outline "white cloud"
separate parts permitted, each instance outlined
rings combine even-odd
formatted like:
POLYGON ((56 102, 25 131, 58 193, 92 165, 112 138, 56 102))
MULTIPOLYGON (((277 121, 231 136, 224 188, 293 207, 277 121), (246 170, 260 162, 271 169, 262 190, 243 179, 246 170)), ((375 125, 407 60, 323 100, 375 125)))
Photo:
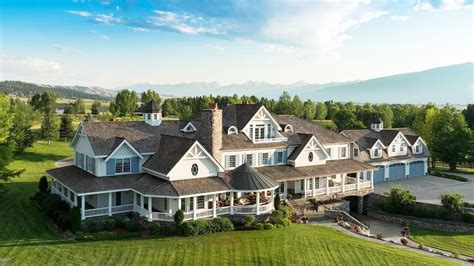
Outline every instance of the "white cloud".
POLYGON ((473 2, 467 2, 464 0, 442 0, 438 1, 418 0, 413 6, 415 10, 437 11, 446 10, 457 10, 471 7, 473 6, 473 2))
POLYGON ((168 11, 154 10, 154 16, 150 17, 148 22, 156 27, 169 30, 178 32, 184 34, 193 35, 207 33, 216 35, 224 33, 217 29, 210 26, 206 26, 203 18, 194 16, 184 13, 180 14, 168 11))
POLYGON ((393 20, 400 21, 405 21, 410 17, 406 16, 391 16, 392 21, 393 20))
POLYGON ((2 72, 13 72, 27 74, 59 74, 63 72, 63 69, 60 63, 50 60, 39 57, 20 57, 6 54, 2 53, 1 56, 2 65, 1 63, 2 72))
POLYGON ((76 15, 83 17, 88 17, 92 16, 92 13, 87 12, 85 11, 81 11, 69 10, 65 12, 76 15))
POLYGON ((116 17, 112 14, 108 15, 104 14, 99 14, 95 17, 94 21, 98 23, 105 24, 118 24, 122 23, 122 19, 116 17))
POLYGON ((387 11, 375 10, 371 9, 367 1, 356 1, 350 2, 344 1, 324 2, 307 4, 293 5, 289 3, 285 6, 275 8, 265 23, 261 31, 261 35, 273 43, 284 43, 290 45, 307 47, 319 51, 330 51, 342 46, 345 41, 351 38, 348 31, 352 28, 368 22, 387 14, 387 11))
POLYGON ((149 32, 149 30, 145 28, 139 27, 131 27, 133 31, 138 32, 149 32))

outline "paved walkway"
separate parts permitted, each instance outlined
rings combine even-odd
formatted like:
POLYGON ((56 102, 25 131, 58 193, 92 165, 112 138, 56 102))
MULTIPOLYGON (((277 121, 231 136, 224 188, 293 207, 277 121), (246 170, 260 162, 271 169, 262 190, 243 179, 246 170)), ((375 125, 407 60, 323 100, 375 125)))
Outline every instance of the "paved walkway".
POLYGON ((72 165, 74 164, 74 160, 71 156, 70 158, 66 158, 55 162, 55 166, 58 167, 63 167, 67 166, 72 165))
POLYGON ((440 204, 439 196, 443 193, 459 192, 463 194, 466 202, 474 204, 474 175, 462 174, 457 174, 455 175, 463 176, 469 179, 468 182, 462 182, 454 180, 432 176, 431 175, 391 181, 376 183, 374 191, 375 193, 382 194, 390 189, 391 186, 398 184, 408 189, 416 196, 418 201, 435 204, 440 204))
MULTIPOLYGON (((448 257, 438 254, 415 248, 413 248, 394 243, 387 241, 383 241, 379 240, 369 237, 354 233, 351 231, 343 228, 335 223, 334 223, 333 219, 328 219, 312 222, 310 224, 316 224, 326 226, 332 228, 341 232, 348 235, 359 238, 385 245, 391 246, 397 248, 408 250, 422 254, 447 260, 465 265, 473 265, 465 261, 448 257)), ((370 226, 371 230, 371 234, 378 234, 375 232, 381 232, 385 240, 391 240, 397 238, 400 244, 400 236, 401 226, 397 224, 393 224, 375 220, 371 220, 372 224, 370 226), (398 236, 396 237, 396 233, 394 230, 398 230, 398 236)), ((413 247, 417 247, 417 244, 413 241, 409 240, 409 245, 413 247)), ((449 252, 443 252, 450 255, 449 252)), ((364 222, 371 221, 369 220, 364 222)))

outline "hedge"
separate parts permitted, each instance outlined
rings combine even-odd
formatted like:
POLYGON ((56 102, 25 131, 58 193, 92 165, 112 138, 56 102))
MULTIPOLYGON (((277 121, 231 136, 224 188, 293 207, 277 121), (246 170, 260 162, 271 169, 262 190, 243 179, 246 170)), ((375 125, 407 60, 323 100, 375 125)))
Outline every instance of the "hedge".
POLYGON ((211 220, 198 220, 182 223, 179 229, 181 235, 186 236, 193 236, 211 233, 221 232, 234 231, 234 226, 231 221, 227 218, 215 218, 211 220))

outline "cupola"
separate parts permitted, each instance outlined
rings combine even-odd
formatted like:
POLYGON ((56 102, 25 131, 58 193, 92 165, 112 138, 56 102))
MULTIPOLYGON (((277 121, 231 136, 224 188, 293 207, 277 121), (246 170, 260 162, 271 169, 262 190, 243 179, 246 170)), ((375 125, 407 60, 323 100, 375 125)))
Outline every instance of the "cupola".
POLYGON ((143 116, 144 118, 144 122, 152 126, 159 126, 161 123, 162 119, 162 115, 161 108, 158 103, 156 103, 153 99, 145 104, 142 109, 143 116))
POLYGON ((376 118, 375 118, 371 124, 371 130, 373 130, 377 132, 381 132, 379 131, 383 130, 383 124, 384 124, 383 120, 379 117, 378 117, 376 118))

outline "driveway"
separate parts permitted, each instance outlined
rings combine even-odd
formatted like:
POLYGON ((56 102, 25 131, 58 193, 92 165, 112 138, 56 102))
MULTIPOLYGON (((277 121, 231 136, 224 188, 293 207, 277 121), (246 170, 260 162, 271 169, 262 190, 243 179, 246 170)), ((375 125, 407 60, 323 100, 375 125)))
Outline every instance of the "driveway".
POLYGON ((458 175, 463 176, 469 179, 467 182, 463 182, 427 175, 429 176, 423 176, 385 182, 375 183, 375 193, 382 194, 390 189, 391 186, 399 184, 403 187, 408 189, 416 196, 418 201, 435 204, 440 204, 439 196, 443 193, 459 192, 463 194, 466 202, 474 204, 474 175, 460 174, 455 174, 458 175))

